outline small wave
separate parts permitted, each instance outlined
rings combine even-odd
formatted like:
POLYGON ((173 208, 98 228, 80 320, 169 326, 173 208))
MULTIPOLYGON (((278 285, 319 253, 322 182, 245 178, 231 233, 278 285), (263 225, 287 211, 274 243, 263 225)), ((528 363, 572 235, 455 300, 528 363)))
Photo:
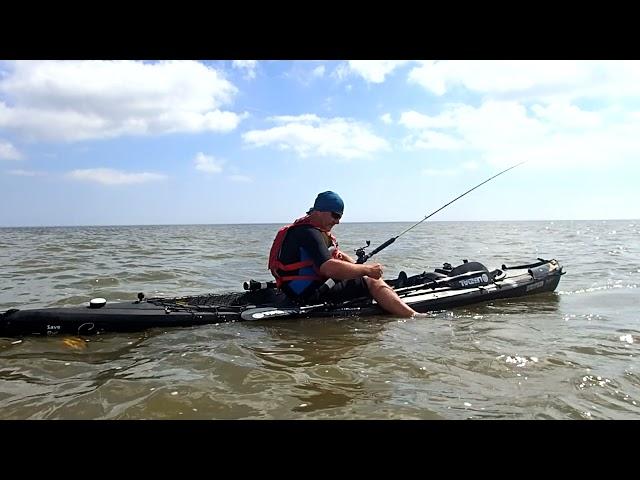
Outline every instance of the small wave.
POLYGON ((627 343, 632 344, 634 343, 634 339, 632 335, 630 334, 625 335, 619 336, 620 341, 623 341, 627 343))
POLYGON ((514 356, 508 355, 500 355, 495 359, 500 360, 504 358, 505 363, 510 364, 515 364, 516 367, 523 367, 530 363, 538 363, 539 361, 538 357, 532 356, 528 357, 526 356, 512 355, 514 356))
POLYGON ((569 295, 578 294, 591 293, 599 291, 604 291, 614 289, 633 289, 638 288, 638 284, 628 284, 626 285, 616 284, 614 285, 609 285, 597 287, 592 287, 584 289, 580 289, 573 291, 565 291, 561 290, 557 291, 558 294, 563 295, 569 295))
POLYGON ((53 278, 51 279, 62 280, 75 279, 80 278, 76 275, 68 274, 64 274, 60 275, 56 275, 50 278, 53 278))
POLYGON ((156 271, 149 272, 139 273, 129 276, 128 280, 132 282, 143 282, 164 280, 168 280, 175 279, 181 276, 173 272, 167 271, 162 272, 156 271))
POLYGON ((97 278, 87 278, 69 283, 67 286, 72 287, 86 287, 90 285, 93 286, 114 286, 119 284, 119 279, 112 277, 107 277, 97 278))

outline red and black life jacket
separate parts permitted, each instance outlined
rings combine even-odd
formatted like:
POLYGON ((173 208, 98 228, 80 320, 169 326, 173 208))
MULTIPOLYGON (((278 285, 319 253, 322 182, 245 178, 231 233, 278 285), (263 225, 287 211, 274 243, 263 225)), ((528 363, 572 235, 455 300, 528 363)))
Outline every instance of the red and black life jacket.
POLYGON ((270 251, 268 267, 275 278, 277 287, 281 287, 283 283, 295 280, 301 280, 324 281, 328 279, 321 275, 313 260, 309 259, 292 263, 285 264, 280 261, 280 256, 282 248, 287 232, 291 227, 303 225, 308 225, 313 227, 325 234, 330 242, 328 246, 332 251, 332 258, 338 258, 339 251, 336 237, 328 231, 324 230, 310 220, 308 215, 296 220, 292 224, 282 227, 276 235, 270 251), (309 266, 313 267, 315 273, 312 275, 300 275, 296 271, 309 266))

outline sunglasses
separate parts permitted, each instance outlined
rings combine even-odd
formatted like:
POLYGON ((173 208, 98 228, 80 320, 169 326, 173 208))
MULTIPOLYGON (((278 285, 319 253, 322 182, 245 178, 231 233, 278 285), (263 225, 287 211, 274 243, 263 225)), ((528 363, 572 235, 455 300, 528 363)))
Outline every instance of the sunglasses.
POLYGON ((334 212, 331 212, 331 215, 334 219, 339 220, 341 219, 342 215, 342 214, 334 212))

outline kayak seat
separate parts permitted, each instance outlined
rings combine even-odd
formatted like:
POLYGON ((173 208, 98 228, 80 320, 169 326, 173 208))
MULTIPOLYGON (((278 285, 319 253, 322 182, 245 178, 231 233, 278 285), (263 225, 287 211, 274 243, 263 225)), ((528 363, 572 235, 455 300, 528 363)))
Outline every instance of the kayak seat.
POLYGON ((488 273, 488 270, 486 266, 479 262, 466 262, 452 269, 447 275, 452 277, 466 273, 471 272, 483 271, 488 273))
POLYGON ((486 266, 479 262, 471 262, 464 260, 462 264, 454 268, 448 263, 444 263, 442 268, 435 269, 435 272, 446 276, 452 277, 460 275, 466 273, 474 271, 480 271, 489 272, 486 266))
POLYGON ((392 287, 396 288, 400 288, 413 286, 427 283, 447 277, 446 275, 440 273, 434 272, 426 272, 408 277, 406 273, 403 271, 401 271, 397 280, 392 280, 388 282, 392 287))

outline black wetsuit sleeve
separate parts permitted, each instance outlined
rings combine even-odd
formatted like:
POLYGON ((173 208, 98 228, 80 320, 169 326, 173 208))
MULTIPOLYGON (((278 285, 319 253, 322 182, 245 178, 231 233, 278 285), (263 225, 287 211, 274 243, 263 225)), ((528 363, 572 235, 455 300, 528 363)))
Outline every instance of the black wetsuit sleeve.
POLYGON ((333 257, 329 251, 324 235, 320 231, 315 228, 298 228, 296 231, 296 239, 299 246, 304 248, 314 262, 317 268, 333 257))

